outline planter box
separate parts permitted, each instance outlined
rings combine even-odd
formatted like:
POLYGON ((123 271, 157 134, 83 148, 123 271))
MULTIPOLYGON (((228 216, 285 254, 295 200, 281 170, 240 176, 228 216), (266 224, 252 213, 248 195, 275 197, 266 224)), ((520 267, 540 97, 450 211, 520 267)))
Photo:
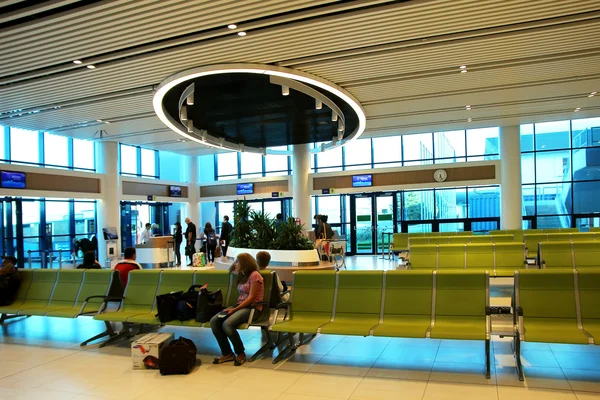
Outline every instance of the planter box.
POLYGON ((308 250, 272 250, 250 249, 230 247, 227 250, 227 258, 232 261, 241 253, 248 253, 256 258, 256 254, 261 251, 267 251, 271 256, 270 266, 277 267, 312 267, 320 265, 318 254, 316 249, 308 250))

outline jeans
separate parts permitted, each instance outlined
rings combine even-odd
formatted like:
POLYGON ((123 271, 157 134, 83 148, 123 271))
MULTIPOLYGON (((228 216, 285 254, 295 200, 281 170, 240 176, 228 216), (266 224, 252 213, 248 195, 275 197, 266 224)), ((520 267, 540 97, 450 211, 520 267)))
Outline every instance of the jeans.
POLYGON ((180 248, 182 243, 181 242, 177 242, 175 245, 175 252, 176 264, 179 265, 181 264, 181 255, 180 248))
POLYGON ((224 257, 226 256, 229 242, 229 240, 224 240, 224 242, 225 244, 221 246, 222 252, 222 256, 224 257))
POLYGON ((219 345, 223 356, 227 356, 233 354, 229 341, 233 344, 234 352, 239 355, 245 351, 244 347, 236 327, 241 324, 248 321, 251 312, 251 308, 245 308, 240 310, 239 310, 226 318, 220 318, 216 314, 210 321, 210 325, 213 333, 219 345))
POLYGON ((207 243, 207 262, 214 262, 215 259, 216 245, 208 245, 207 243))

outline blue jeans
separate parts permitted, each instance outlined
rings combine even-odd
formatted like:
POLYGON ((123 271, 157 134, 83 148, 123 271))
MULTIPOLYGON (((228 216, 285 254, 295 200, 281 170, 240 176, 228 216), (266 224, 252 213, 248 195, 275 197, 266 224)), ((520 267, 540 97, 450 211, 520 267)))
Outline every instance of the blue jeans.
POLYGON ((245 308, 240 310, 239 310, 226 318, 219 318, 217 313, 210 321, 210 325, 213 333, 219 345, 223 356, 227 356, 233 354, 229 341, 233 344, 234 352, 239 355, 245 351, 244 347, 236 327, 241 324, 247 322, 251 312, 251 308, 245 308))

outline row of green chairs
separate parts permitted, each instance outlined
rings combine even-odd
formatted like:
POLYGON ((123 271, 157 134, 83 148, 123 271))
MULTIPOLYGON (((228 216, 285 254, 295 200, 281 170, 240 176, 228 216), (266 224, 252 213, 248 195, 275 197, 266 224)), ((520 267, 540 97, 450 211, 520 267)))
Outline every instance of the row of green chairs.
POLYGON ((596 267, 600 266, 600 243, 596 241, 567 241, 563 242, 542 242, 538 243, 538 259, 542 268, 560 268, 583 269, 591 267, 596 267))
POLYGON ((473 231, 460 231, 456 232, 428 232, 406 233, 393 233, 392 238, 391 250, 394 252, 403 252, 409 250, 409 238, 426 237, 449 236, 473 236, 473 231))
POLYGON ((120 296, 123 292, 118 272, 107 270, 74 270, 64 269, 56 270, 40 269, 36 270, 28 269, 20 269, 22 280, 15 299, 11 305, 0 307, 3 321, 11 317, 28 315, 75 318, 81 315, 88 315, 96 313, 102 310, 104 298, 110 296, 120 296))
POLYGON ((440 236, 418 237, 409 237, 409 248, 414 245, 433 244, 455 244, 478 243, 487 243, 510 242, 514 242, 514 235, 508 234, 504 234, 500 235, 486 235, 454 236, 440 236))
POLYGON ((293 334, 328 334, 414 338, 428 338, 485 340, 487 375, 489 379, 490 364, 489 353, 491 322, 489 311, 489 276, 487 271, 420 271, 397 270, 393 271, 294 271, 292 294, 289 302, 283 303, 279 306, 289 310, 289 318, 283 322, 272 325, 270 329, 275 332, 288 333, 289 345, 274 359, 273 364, 293 354, 297 347, 293 340, 293 334))
POLYGON ((600 268, 589 268, 582 270, 564 269, 519 271, 515 274, 514 293, 516 335, 514 348, 516 356, 519 375, 522 381, 522 370, 520 358, 520 341, 526 341, 550 343, 587 344, 600 344, 600 268))
POLYGON ((515 270, 526 268, 526 253, 524 243, 503 243, 473 244, 467 244, 429 245, 411 246, 408 267, 413 270, 420 269, 435 270, 458 269, 464 269, 472 271, 482 271, 489 270, 493 277, 512 277, 515 270))
POLYGON ((523 240, 526 246, 529 250, 531 254, 535 254, 535 252, 538 248, 538 243, 543 242, 586 241, 596 241, 596 233, 592 232, 576 232, 574 233, 545 233, 531 234, 527 233, 523 236, 523 240))

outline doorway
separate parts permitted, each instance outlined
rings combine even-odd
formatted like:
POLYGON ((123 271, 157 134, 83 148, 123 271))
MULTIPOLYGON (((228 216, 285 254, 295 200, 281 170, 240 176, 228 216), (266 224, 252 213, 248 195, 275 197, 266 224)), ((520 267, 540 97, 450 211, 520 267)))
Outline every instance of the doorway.
POLYGON ((167 236, 172 234, 172 229, 170 224, 169 211, 170 203, 155 203, 133 202, 121 202, 121 243, 122 249, 129 247, 133 247, 140 242, 140 236, 146 223, 157 224, 158 234, 155 236, 167 236))
POLYGON ((387 238, 384 239, 384 235, 388 233, 394 233, 395 229, 394 221, 397 220, 397 211, 396 196, 390 193, 373 193, 371 194, 363 194, 351 195, 350 207, 351 237, 351 253, 356 254, 381 254, 383 242, 387 243, 387 238))

